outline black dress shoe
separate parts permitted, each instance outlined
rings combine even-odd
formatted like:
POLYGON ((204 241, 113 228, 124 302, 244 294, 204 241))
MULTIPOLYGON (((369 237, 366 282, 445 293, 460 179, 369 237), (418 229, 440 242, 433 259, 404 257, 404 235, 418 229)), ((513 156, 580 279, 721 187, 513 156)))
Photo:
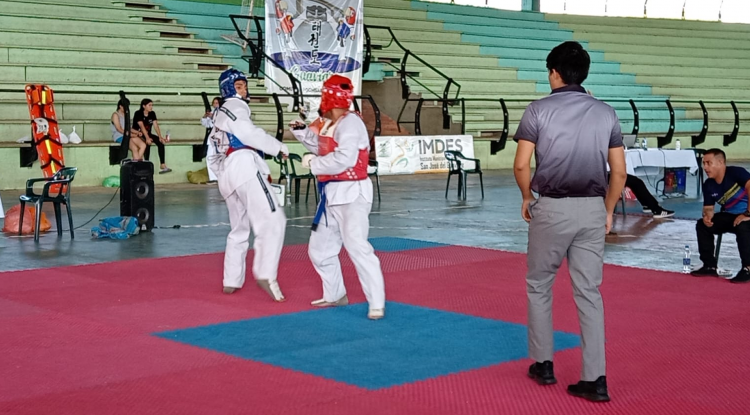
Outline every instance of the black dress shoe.
POLYGON ((715 267, 704 266, 699 269, 691 272, 690 274, 694 276, 700 276, 698 277, 707 276, 718 276, 717 268, 715 267))
POLYGON ((569 385, 567 390, 570 395, 583 398, 593 402, 606 402, 610 401, 607 388, 606 380, 606 376, 600 376, 597 380, 592 382, 588 381, 579 381, 577 384, 569 385))
POLYGON ((531 365, 528 372, 528 376, 539 384, 542 385, 550 385, 558 383, 555 377, 554 378, 553 361, 546 361, 542 363, 535 363, 531 365))
POLYGON ((747 269, 749 268, 742 268, 735 277, 729 280, 730 282, 735 283, 745 283, 750 281, 750 270, 747 269))

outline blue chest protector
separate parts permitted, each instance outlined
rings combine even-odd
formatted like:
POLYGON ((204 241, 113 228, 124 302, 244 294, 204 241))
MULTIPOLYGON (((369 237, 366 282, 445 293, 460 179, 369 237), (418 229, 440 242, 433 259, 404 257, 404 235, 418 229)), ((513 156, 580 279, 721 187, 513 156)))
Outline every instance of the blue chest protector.
MULTIPOLYGON (((252 147, 247 146, 242 143, 236 136, 228 132, 226 133, 229 139, 229 145, 231 150, 233 151, 243 149, 252 149, 252 147)), ((253 150, 257 151, 259 155, 263 158, 265 157, 264 153, 262 151, 253 149, 253 150)))

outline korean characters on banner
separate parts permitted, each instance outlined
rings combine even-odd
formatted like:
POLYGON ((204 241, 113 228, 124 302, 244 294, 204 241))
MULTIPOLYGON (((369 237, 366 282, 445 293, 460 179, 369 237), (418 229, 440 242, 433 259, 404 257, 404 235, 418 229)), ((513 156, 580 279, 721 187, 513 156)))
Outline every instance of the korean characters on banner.
POLYGON ((446 150, 460 151, 465 157, 474 158, 473 136, 467 135, 462 136, 383 136, 375 137, 375 148, 379 169, 379 174, 406 174, 421 173, 444 172, 448 170, 448 165, 444 155, 446 150))
MULTIPOLYGON (((320 95, 323 82, 335 73, 350 78, 353 82, 355 95, 359 95, 361 91, 363 48, 363 0, 266 0, 266 54, 301 82, 305 103, 305 109, 311 119, 316 118, 320 99, 310 95, 320 95)), ((288 78, 273 62, 266 62, 266 86, 269 93, 287 94, 293 92, 288 78)), ((289 103, 291 99, 283 101, 289 103)))

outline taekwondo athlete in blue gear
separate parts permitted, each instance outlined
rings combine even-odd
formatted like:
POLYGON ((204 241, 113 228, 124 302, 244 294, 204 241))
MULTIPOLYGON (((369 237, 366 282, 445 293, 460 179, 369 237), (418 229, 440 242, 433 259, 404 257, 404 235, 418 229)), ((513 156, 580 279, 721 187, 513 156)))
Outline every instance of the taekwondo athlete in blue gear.
POLYGON ((244 285, 246 270, 246 259, 251 229, 255 237, 253 243, 254 255, 252 270, 256 283, 278 302, 285 300, 277 281, 278 267, 285 234, 286 216, 269 185, 270 169, 259 153, 288 156, 289 152, 287 146, 252 123, 250 116, 251 112, 247 102, 247 79, 243 73, 235 69, 229 69, 222 73, 219 79, 219 85, 224 103, 213 115, 213 128, 209 138, 209 145, 214 146, 215 154, 209 157, 209 167, 216 174, 221 195, 226 200, 231 228, 227 241, 224 262, 224 275, 223 279, 224 293, 231 294, 244 285))

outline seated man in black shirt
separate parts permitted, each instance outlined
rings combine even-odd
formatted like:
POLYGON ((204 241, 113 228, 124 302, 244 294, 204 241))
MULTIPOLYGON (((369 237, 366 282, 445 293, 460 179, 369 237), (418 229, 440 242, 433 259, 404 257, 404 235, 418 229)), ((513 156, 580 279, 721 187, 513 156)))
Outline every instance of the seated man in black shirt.
POLYGON ((732 233, 736 235, 739 252, 743 267, 730 282, 737 283, 750 281, 750 221, 750 213, 748 209, 748 194, 750 190, 750 172, 741 167, 727 166, 725 153, 719 149, 711 149, 706 152, 703 158, 703 165, 707 178, 703 184, 704 203, 702 220, 698 220, 696 227, 700 258, 703 264, 701 268, 691 273, 695 276, 717 276, 717 260, 714 255, 714 234, 732 233), (715 214, 715 206, 717 202, 721 207, 721 211, 715 214))

